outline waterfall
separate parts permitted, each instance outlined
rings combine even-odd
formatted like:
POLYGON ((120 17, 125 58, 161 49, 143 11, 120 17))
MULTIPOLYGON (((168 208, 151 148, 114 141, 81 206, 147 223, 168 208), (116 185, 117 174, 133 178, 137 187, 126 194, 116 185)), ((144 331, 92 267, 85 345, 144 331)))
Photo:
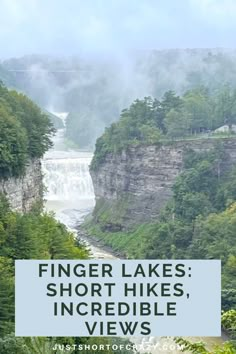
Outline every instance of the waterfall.
POLYGON ((68 152, 68 157, 66 152, 61 152, 59 157, 57 152, 54 157, 53 153, 45 157, 42 163, 44 178, 44 183, 46 187, 46 192, 45 197, 47 200, 70 201, 85 199, 94 199, 94 193, 91 177, 89 171, 89 167, 92 157, 92 153, 77 152, 73 154, 68 152))
POLYGON ((69 113, 67 112, 56 112, 52 110, 49 109, 50 112, 51 110, 51 113, 61 119, 64 127, 65 127, 66 123, 66 119, 67 119, 69 113))

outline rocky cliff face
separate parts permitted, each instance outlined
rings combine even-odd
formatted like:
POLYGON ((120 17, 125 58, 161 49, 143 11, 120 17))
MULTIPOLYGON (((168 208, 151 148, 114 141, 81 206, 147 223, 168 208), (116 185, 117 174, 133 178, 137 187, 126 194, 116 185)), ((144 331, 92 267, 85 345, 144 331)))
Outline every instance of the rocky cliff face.
MULTIPOLYGON (((208 150, 214 147, 219 139, 210 139, 181 141, 159 147, 155 146, 139 147, 132 147, 119 154, 108 154, 105 159, 98 167, 95 171, 91 171, 97 204, 106 203, 107 207, 114 210, 123 198, 129 199, 130 203, 125 203, 126 209, 118 225, 115 225, 115 229, 123 229, 131 227, 136 223, 142 223, 157 218, 160 211, 172 195, 172 187, 176 178, 183 169, 183 160, 184 152, 188 149, 199 151, 208 150)), ((224 146, 227 158, 224 164, 220 167, 223 171, 236 163, 236 139, 220 139, 224 146)), ((114 227, 109 223, 109 228, 114 227)), ((98 208, 95 208, 95 215, 98 208)))
POLYGON ((0 192, 6 195, 10 203, 11 207, 15 210, 22 212, 26 212, 30 210, 35 202, 42 200, 43 183, 42 182, 43 180, 41 168, 41 163, 39 159, 34 160, 29 162, 26 168, 26 171, 24 176, 18 178, 0 179, 0 192))

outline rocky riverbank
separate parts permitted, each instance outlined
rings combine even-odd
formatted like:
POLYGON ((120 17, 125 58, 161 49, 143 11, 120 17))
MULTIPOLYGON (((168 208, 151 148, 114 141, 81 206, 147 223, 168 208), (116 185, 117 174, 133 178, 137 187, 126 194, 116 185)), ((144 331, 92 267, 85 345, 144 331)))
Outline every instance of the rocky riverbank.
POLYGON ((126 257, 120 252, 116 251, 104 243, 103 240, 98 239, 93 236, 88 235, 85 230, 80 227, 77 228, 78 237, 79 241, 85 242, 86 246, 87 244, 91 251, 91 253, 93 258, 108 259, 126 259, 126 257))

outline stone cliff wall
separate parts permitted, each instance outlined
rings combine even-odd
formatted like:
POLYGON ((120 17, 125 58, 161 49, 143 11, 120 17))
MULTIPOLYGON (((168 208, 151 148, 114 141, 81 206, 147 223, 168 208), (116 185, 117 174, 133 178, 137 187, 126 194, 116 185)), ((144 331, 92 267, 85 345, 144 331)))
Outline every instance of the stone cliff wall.
MULTIPOLYGON (((184 153, 188 148, 197 151, 209 150, 215 146, 219 139, 210 138, 212 139, 193 140, 173 142, 172 144, 160 146, 149 146, 131 147, 119 154, 108 154, 103 162, 98 166, 96 170, 91 172, 97 204, 101 201, 106 202, 109 208, 116 207, 116 203, 125 196, 129 197, 131 202, 124 215, 121 222, 120 229, 130 227, 136 223, 141 223, 157 218, 160 211, 172 195, 172 187, 176 178, 183 169, 183 157, 184 153)), ((236 166, 236 139, 220 139, 224 146, 227 158, 224 163, 220 168, 224 170, 235 164, 236 166)))
POLYGON ((33 204, 37 201, 42 200, 43 182, 43 178, 41 168, 41 163, 39 159, 34 160, 29 162, 26 168, 26 171, 24 176, 18 178, 0 179, 0 192, 6 195, 10 203, 11 207, 15 210, 22 212, 26 212, 30 210, 33 204))

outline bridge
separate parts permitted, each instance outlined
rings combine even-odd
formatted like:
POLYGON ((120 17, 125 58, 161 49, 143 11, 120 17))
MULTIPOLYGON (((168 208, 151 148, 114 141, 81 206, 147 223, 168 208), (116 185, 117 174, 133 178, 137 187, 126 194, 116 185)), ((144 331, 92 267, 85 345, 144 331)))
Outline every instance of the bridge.
POLYGON ((6 71, 10 72, 23 73, 27 72, 32 73, 38 72, 47 73, 74 73, 84 71, 88 71, 88 69, 68 70, 53 70, 41 69, 37 70, 33 69, 9 69, 6 71))

